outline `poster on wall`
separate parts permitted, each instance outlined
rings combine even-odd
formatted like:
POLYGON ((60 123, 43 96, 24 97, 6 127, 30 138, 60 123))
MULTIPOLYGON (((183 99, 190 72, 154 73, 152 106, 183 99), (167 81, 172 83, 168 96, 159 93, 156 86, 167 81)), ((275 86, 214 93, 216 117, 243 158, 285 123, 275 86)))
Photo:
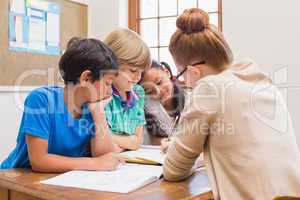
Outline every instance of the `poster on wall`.
POLYGON ((54 55, 55 56, 60 55, 60 7, 58 4, 44 0, 10 0, 9 29, 9 47, 11 51, 22 52, 26 52, 50 55, 54 55))

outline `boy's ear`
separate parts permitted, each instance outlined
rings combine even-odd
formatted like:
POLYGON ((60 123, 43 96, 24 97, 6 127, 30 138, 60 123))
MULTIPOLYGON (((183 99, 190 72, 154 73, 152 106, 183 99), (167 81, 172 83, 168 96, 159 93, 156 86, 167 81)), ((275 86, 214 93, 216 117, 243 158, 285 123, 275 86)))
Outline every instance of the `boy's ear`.
POLYGON ((90 79, 91 71, 90 70, 86 70, 82 72, 79 78, 80 83, 88 82, 90 79))

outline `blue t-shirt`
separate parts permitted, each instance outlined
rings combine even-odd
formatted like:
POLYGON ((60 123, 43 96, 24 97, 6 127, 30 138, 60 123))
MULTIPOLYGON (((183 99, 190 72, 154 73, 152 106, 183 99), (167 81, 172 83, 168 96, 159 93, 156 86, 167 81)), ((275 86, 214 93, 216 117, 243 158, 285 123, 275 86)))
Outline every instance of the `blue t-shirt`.
POLYGON ((90 156, 90 141, 94 136, 94 125, 92 117, 88 110, 87 105, 83 106, 83 114, 81 118, 75 119, 72 116, 68 111, 66 104, 64 102, 64 89, 56 86, 45 86, 37 89, 31 92, 25 101, 24 110, 17 140, 17 144, 14 150, 10 154, 7 159, 2 162, 0 166, 0 169, 17 168, 31 168, 30 164, 25 136, 29 135, 43 139, 48 141, 48 153, 71 157, 79 157, 90 156))

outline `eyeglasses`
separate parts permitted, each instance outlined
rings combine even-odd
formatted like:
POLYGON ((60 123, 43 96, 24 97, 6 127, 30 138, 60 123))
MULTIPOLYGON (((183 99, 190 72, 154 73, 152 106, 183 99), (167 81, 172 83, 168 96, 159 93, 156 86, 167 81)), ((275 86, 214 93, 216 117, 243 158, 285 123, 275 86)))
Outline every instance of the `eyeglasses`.
POLYGON ((181 72, 172 78, 174 82, 175 81, 177 80, 187 71, 188 67, 189 66, 193 66, 205 64, 205 61, 200 61, 202 62, 198 62, 191 65, 186 66, 181 72))

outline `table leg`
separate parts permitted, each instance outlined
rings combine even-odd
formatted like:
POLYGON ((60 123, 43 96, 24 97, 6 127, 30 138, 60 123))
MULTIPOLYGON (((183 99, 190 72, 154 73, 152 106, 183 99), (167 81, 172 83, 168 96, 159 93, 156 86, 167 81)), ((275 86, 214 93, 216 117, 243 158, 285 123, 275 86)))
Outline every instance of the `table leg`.
POLYGON ((10 191, 10 199, 8 200, 41 200, 41 199, 34 197, 31 196, 26 194, 14 191, 10 191))
POLYGON ((9 193, 8 189, 7 189, 0 187, 0 200, 9 200, 9 193))

